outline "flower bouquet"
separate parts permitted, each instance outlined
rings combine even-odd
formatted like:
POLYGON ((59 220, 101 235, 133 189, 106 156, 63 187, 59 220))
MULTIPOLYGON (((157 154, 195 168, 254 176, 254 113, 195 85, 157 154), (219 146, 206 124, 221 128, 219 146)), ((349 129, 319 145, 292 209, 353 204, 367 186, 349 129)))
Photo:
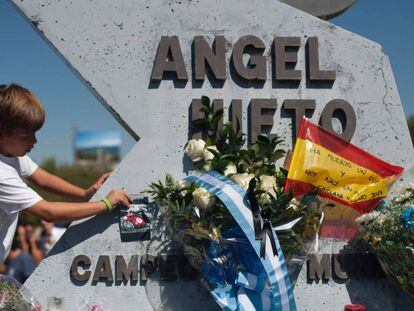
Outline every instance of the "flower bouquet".
POLYGON ((229 211, 229 203, 225 194, 226 189, 240 195, 239 205, 247 204, 255 215, 255 224, 270 224, 268 232, 272 233, 274 228, 277 233, 276 243, 271 245, 274 251, 277 245, 283 252, 281 259, 286 258, 288 278, 298 274, 301 266, 310 250, 314 248, 322 216, 322 208, 315 191, 304 196, 300 201, 295 199, 292 194, 283 192, 288 170, 276 168, 276 161, 285 157, 285 151, 279 148, 283 140, 276 136, 268 135, 258 135, 256 143, 249 148, 245 148, 245 134, 240 132, 239 124, 228 123, 220 126, 223 110, 215 111, 207 97, 203 97, 201 110, 205 118, 195 121, 196 125, 204 129, 205 139, 190 139, 185 148, 185 153, 194 163, 196 173, 210 173, 222 186, 214 196, 202 183, 196 183, 190 178, 177 181, 171 176, 167 174, 164 182, 151 182, 148 191, 162 208, 174 239, 180 242, 184 253, 192 266, 200 271, 204 283, 221 306, 236 310, 241 301, 240 291, 254 300, 251 293, 260 293, 261 299, 255 305, 268 310, 274 307, 264 307, 263 293, 273 294, 261 260, 252 248, 239 218, 229 211), (258 206, 254 212, 253 205, 258 206))
POLYGON ((0 275, 0 311, 41 311, 42 309, 40 305, 20 283, 13 278, 5 275, 0 275))
POLYGON ((414 184, 403 186, 399 186, 399 192, 389 203, 383 202, 371 213, 360 216, 356 221, 359 224, 363 239, 368 243, 372 251, 377 258, 385 273, 391 281, 395 285, 410 295, 414 295, 414 184))

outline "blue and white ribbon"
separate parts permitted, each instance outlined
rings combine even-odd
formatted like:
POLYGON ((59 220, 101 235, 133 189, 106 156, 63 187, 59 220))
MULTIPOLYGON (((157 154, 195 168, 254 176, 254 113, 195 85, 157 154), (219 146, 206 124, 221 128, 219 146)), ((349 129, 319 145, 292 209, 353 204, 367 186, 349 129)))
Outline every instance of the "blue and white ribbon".
MULTIPOLYGON (((204 173, 190 176, 184 179, 187 182, 194 183, 208 191, 219 198, 227 208, 243 231, 260 260, 266 272, 270 285, 270 289, 261 291, 261 296, 267 296, 268 302, 262 299, 260 305, 252 299, 249 298, 249 289, 240 290, 236 293, 238 298, 239 310, 253 310, 257 309, 268 310, 296 310, 296 307, 291 284, 287 268, 281 248, 275 232, 272 227, 273 234, 277 250, 276 255, 273 252, 269 235, 265 235, 266 242, 265 255, 262 259, 260 255, 260 241, 256 239, 254 229, 252 212, 244 190, 239 186, 226 177, 214 171, 204 173)), ((213 292, 216 302, 218 297, 213 292)), ((222 303, 218 304, 223 307, 222 303)))

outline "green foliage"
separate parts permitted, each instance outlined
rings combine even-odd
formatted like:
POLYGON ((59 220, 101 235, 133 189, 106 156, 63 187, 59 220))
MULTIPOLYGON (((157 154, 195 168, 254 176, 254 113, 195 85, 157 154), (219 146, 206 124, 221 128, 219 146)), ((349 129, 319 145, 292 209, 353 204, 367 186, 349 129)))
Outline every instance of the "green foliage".
MULTIPOLYGON (((246 140, 246 134, 240 131, 240 120, 238 120, 235 129, 231 121, 225 124, 219 129, 219 123, 223 115, 223 109, 215 111, 209 97, 203 96, 201 101, 203 107, 199 110, 204 113, 204 118, 199 120, 194 121, 194 125, 201 126, 205 133, 207 133, 206 145, 208 150, 215 155, 210 164, 210 169, 222 174, 229 163, 235 164, 239 173, 252 173, 257 176, 264 175, 273 175, 277 173, 275 162, 285 156, 286 152, 278 147, 284 140, 277 135, 263 134, 258 135, 256 142, 248 149, 242 149, 246 140), (218 152, 207 147, 210 146, 217 146, 218 152)), ((203 166, 199 165, 198 170, 203 166)))
MULTIPOLYGON (((99 178, 105 171, 99 168, 93 168, 74 165, 58 165, 54 158, 46 158, 40 165, 44 170, 61 178, 84 189, 88 188, 99 179, 99 178)), ((48 201, 61 202, 75 202, 79 200, 65 198, 59 195, 50 193, 33 184, 29 183, 29 186, 33 189, 44 199, 48 201)), ((20 221, 24 223, 38 224, 39 220, 34 216, 24 213, 21 217, 20 221)))
POLYGON ((406 224, 406 219, 403 215, 410 209, 412 209, 414 202, 414 189, 412 184, 406 186, 400 187, 400 194, 397 193, 396 197, 388 203, 383 203, 378 206, 376 211, 359 217, 357 221, 364 229, 362 236, 364 240, 370 247, 371 251, 375 254, 381 265, 384 271, 394 284, 409 294, 414 296, 414 226, 406 224))
MULTIPOLYGON (((201 171, 212 170, 238 181, 239 185, 248 183, 251 175, 255 177, 257 182, 254 191, 257 200, 260 204, 263 219, 271 221, 274 227, 300 219, 293 228, 278 233, 284 252, 288 256, 303 256, 303 246, 312 240, 319 228, 322 209, 320 202, 316 198, 316 192, 311 193, 300 201, 295 201, 292 194, 284 192, 288 171, 282 168, 276 169, 276 161, 284 157, 286 153, 280 146, 283 140, 276 135, 258 135, 255 143, 249 147, 245 147, 246 135, 240 131, 240 124, 238 119, 235 126, 230 122, 219 126, 223 115, 223 109, 215 111, 209 98, 203 95, 201 110, 205 118, 193 122, 206 134, 203 157, 197 155, 195 160, 196 170, 201 171), (206 150, 210 152, 213 156, 205 155, 206 150)), ((159 181, 150 183, 148 191, 159 205, 163 206, 167 221, 174 236, 178 240, 184 245, 184 251, 194 267, 199 268, 199 258, 203 258, 205 251, 211 240, 220 241, 221 232, 232 227, 236 226, 236 222, 219 199, 215 198, 213 203, 208 205, 204 202, 209 202, 208 193, 202 198, 195 184, 189 185, 174 181, 171 175, 167 175, 164 182, 159 181)))
POLYGON ((413 145, 414 143, 414 116, 410 116, 407 120, 407 122, 409 130, 411 137, 413 145))
POLYGON ((180 235, 183 240, 191 241, 191 236, 210 240, 218 237, 220 231, 230 228, 235 225, 235 222, 226 208, 221 202, 216 202, 210 209, 196 209, 193 203, 193 199, 192 195, 197 187, 194 183, 188 184, 182 184, 175 182, 171 175, 167 174, 164 183, 160 181, 150 183, 149 188, 146 192, 150 194, 159 205, 167 207, 166 212, 170 227, 176 236, 180 235), (189 235, 185 238, 182 236, 189 235))
POLYGON ((146 192, 152 195, 154 199, 158 204, 163 205, 171 206, 179 208, 184 207, 190 204, 192 200, 191 194, 196 188, 195 184, 193 184, 182 186, 176 183, 171 175, 167 174, 165 178, 165 183, 163 183, 159 180, 158 182, 150 182, 149 188, 146 192))
POLYGON ((12 311, 31 310, 31 307, 29 303, 25 301, 18 289, 7 282, 0 280, 0 311, 12 311))
POLYGON ((277 172, 275 162, 285 156, 285 151, 277 148, 279 144, 283 142, 283 139, 281 139, 276 135, 272 135, 268 134, 266 135, 260 134, 257 138, 257 142, 251 146, 251 148, 247 150, 240 150, 238 154, 239 159, 237 163, 241 170, 248 173, 253 173, 257 177, 261 175, 275 175, 277 172))
POLYGON ((193 126, 199 126, 203 132, 207 134, 206 143, 207 146, 216 146, 220 152, 225 152, 234 151, 242 147, 245 141, 245 134, 240 132, 240 127, 239 120, 237 120, 237 126, 235 130, 230 122, 229 122, 220 127, 220 122, 223 117, 223 109, 214 110, 213 106, 209 98, 203 95, 201 100, 202 106, 200 110, 205 116, 201 119, 193 121, 193 126))
MULTIPOLYGON (((53 174, 75 185, 85 189, 89 188, 92 184, 96 182, 99 178, 105 171, 99 168, 94 168, 75 165, 57 165, 55 159, 51 158, 48 158, 41 163, 40 166, 41 167, 48 172, 53 174)), ((46 200, 53 201, 77 201, 74 199, 70 199, 64 198, 58 195, 48 193, 48 192, 34 185, 29 185, 46 200)))

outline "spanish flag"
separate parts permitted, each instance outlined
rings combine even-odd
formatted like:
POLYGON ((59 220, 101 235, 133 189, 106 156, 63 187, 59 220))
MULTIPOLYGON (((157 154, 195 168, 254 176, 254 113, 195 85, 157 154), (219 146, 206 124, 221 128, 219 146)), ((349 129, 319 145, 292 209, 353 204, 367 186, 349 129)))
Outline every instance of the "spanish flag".
POLYGON ((402 167, 390 165, 335 135, 303 118, 298 135, 289 170, 285 191, 292 191, 295 197, 302 196, 317 188, 319 196, 336 204, 330 210, 325 211, 325 219, 327 226, 322 226, 321 236, 340 237, 346 236, 350 238, 357 231, 353 220, 361 214, 370 212, 383 199, 387 197, 388 188, 403 171, 402 167), (341 236, 335 236, 338 229, 342 230, 341 236), (343 234, 344 230, 349 233, 343 234))

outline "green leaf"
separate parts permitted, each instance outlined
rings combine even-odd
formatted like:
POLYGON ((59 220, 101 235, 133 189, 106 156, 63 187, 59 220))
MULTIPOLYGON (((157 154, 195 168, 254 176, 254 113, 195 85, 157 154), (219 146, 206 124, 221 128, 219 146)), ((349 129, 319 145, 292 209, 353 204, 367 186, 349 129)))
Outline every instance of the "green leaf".
POLYGON ((209 97, 205 96, 202 96, 201 98, 201 102, 203 106, 208 107, 210 106, 210 101, 209 97))
POLYGON ((206 115, 210 113, 210 112, 209 108, 205 107, 201 107, 199 111, 204 113, 206 115))
POLYGON ((264 145, 270 144, 270 140, 266 135, 260 134, 257 137, 257 143, 264 144, 266 144, 264 145))
POLYGON ((252 145, 251 148, 255 154, 258 154, 260 150, 260 148, 259 144, 256 143, 252 145))
POLYGON ((238 157, 236 155, 232 154, 226 154, 222 156, 221 159, 221 160, 225 160, 233 162, 237 162, 236 161, 238 157))
POLYGON ((216 150, 212 148, 207 148, 207 150, 211 152, 215 157, 220 157, 220 152, 219 152, 216 150))
POLYGON ((214 110, 213 117, 216 118, 221 118, 223 115, 223 109, 219 109, 215 111, 214 110))
POLYGON ((272 161, 276 161, 282 158, 286 155, 286 152, 285 151, 281 149, 278 149, 274 151, 271 158, 272 161))
POLYGON ((288 170, 282 167, 279 168, 279 169, 282 174, 286 176, 288 175, 288 170))

